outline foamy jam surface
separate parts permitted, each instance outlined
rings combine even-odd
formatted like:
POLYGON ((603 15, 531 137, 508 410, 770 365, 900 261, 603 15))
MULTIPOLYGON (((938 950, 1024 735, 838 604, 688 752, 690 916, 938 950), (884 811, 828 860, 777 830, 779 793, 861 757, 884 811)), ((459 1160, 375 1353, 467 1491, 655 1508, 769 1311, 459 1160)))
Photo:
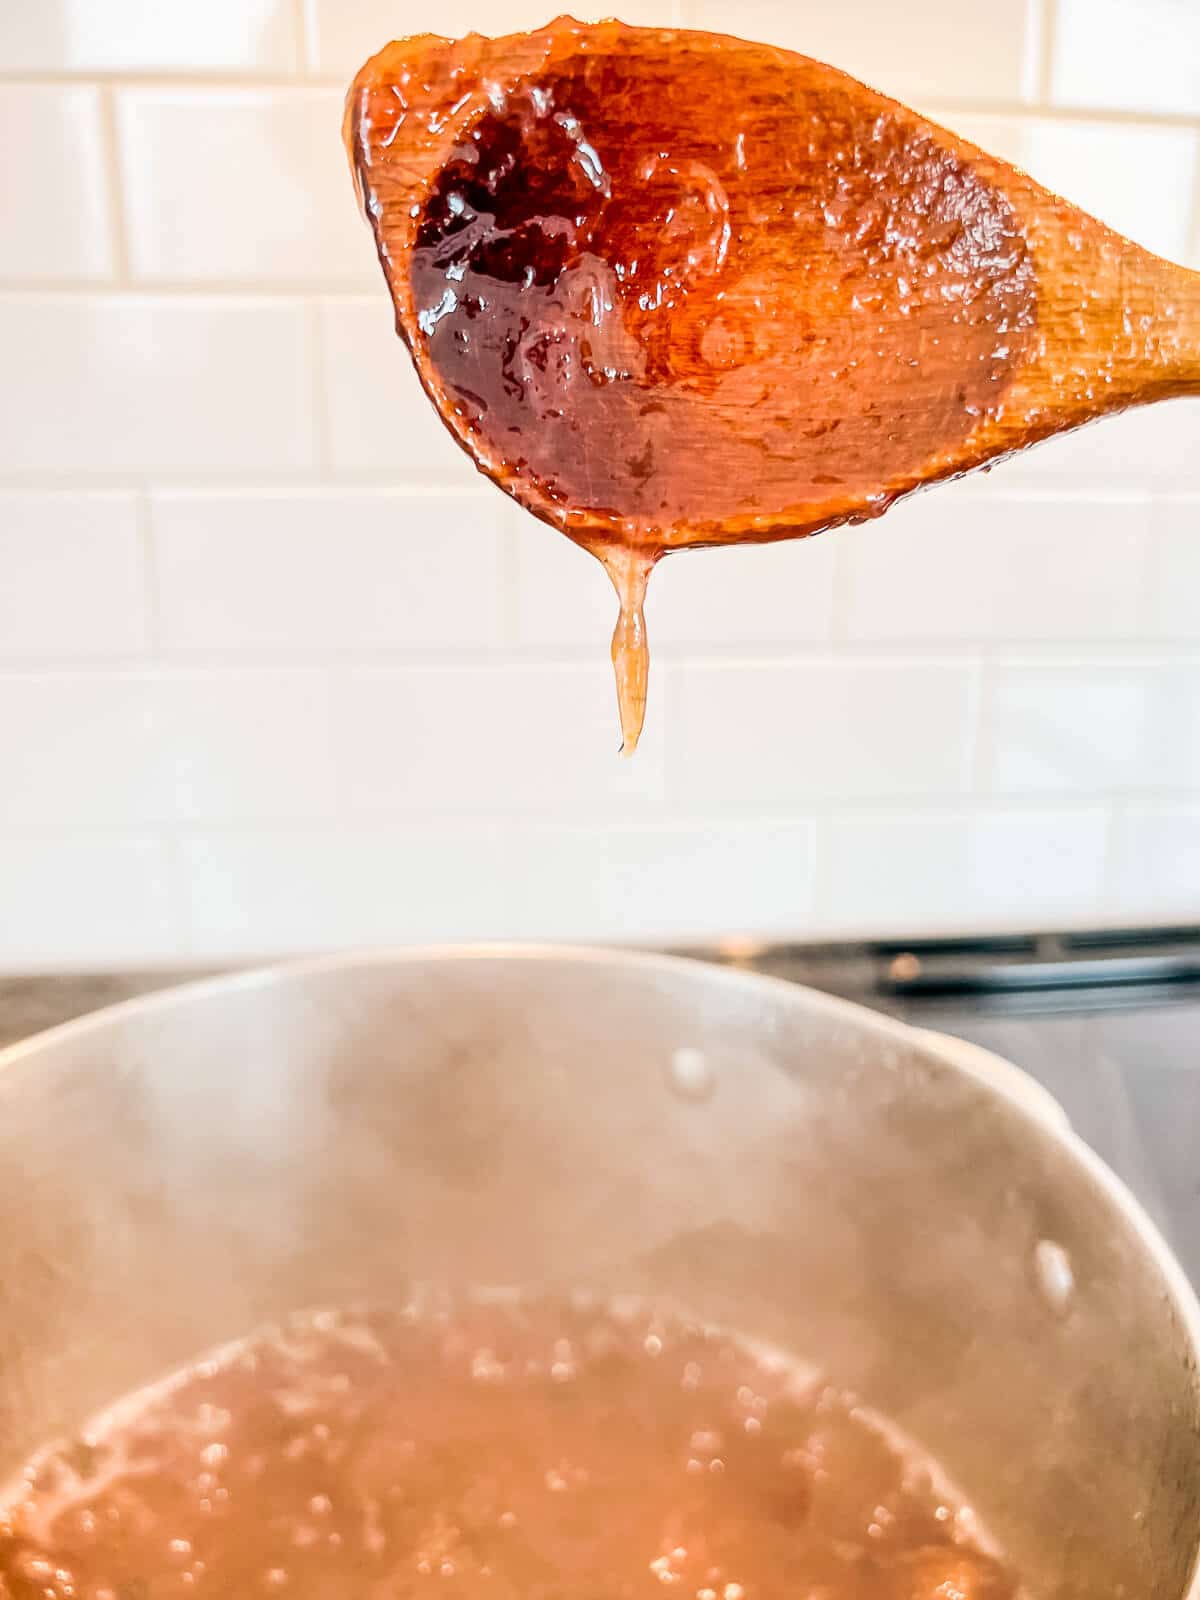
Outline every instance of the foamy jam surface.
POLYGON ((284 1595, 303 1600, 874 1600, 1017 1600, 1018 1580, 976 1541, 971 1513, 950 1498, 933 1463, 895 1441, 848 1396, 737 1338, 639 1304, 598 1305, 488 1297, 455 1303, 433 1294, 403 1311, 330 1311, 294 1317, 123 1400, 69 1444, 42 1452, 0 1505, 0 1595, 6 1600, 173 1600, 177 1597, 284 1595))

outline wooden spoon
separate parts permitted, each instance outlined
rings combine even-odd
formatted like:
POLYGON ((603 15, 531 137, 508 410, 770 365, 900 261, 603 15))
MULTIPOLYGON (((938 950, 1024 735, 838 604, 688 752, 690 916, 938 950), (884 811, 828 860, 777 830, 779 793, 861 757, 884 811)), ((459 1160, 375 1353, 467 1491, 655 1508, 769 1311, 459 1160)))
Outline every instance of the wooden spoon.
POLYGON ((1125 407, 1200 390, 1200 276, 1155 258, 1005 164, 832 68, 787 51, 706 33, 581 24, 564 17, 539 32, 453 42, 429 35, 390 44, 361 69, 348 95, 346 142, 404 337, 430 399, 477 466, 531 511, 595 553, 608 566, 623 606, 613 646, 627 749, 635 745, 644 712, 647 656, 641 608, 648 572, 661 554, 681 547, 788 538, 881 514, 899 497, 1125 407))

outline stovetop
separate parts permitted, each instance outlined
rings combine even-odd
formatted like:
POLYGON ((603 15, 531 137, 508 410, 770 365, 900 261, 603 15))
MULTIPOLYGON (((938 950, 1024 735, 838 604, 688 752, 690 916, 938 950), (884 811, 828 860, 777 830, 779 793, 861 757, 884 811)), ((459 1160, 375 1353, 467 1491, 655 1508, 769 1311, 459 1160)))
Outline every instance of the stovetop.
MULTIPOLYGON (((1131 1187, 1170 1241, 1193 1282, 1200 1288, 1200 927, 1067 933, 1044 932, 1008 938, 825 944, 752 945, 742 940, 680 951, 822 988, 911 1022, 969 1039, 1024 1068, 1060 1101, 1076 1130, 1131 1187)), ((122 998, 201 974, 157 971, 82 977, 0 979, 0 1045, 122 998)))

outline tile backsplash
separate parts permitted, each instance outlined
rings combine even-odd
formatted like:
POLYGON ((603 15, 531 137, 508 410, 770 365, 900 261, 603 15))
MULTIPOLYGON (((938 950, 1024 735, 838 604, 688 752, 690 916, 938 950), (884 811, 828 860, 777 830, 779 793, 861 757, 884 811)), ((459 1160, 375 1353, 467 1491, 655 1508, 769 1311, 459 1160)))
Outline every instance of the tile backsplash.
MULTIPOLYGON (((476 477, 427 407, 400 343, 339 147, 340 96, 354 67, 388 38, 430 27, 413 0, 37 1, 0 9, 0 533, 0 969, 218 960, 339 944, 476 937, 639 939, 979 929, 1200 916, 1200 403, 1182 401, 1114 421, 899 508, 879 524, 765 549, 683 554, 657 573, 647 617, 655 656, 647 737, 634 763, 620 761, 607 653, 615 600, 598 566, 476 477)), ((1193 0, 1034 0, 1004 7, 972 1, 632 0, 625 20, 722 28, 821 55, 913 103, 1160 252, 1200 265, 1200 12, 1193 0)), ((547 19, 526 0, 451 0, 435 26, 501 32, 547 19)))

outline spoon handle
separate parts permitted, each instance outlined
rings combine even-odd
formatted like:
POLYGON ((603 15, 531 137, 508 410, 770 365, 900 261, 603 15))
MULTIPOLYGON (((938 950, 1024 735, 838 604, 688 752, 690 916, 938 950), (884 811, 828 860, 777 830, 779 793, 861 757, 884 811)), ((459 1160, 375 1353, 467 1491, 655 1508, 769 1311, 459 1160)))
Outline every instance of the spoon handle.
POLYGON ((1109 280, 1107 303, 1097 309, 1107 325, 1111 340, 1107 365, 1113 381, 1132 381, 1140 390, 1135 400, 1151 400, 1200 392, 1200 274, 1133 248, 1111 265, 1116 268, 1109 280))
POLYGON ((1040 241, 1043 254, 1037 322, 1037 354, 1016 378, 1000 433, 1007 448, 1017 448, 1118 411, 1160 400, 1200 393, 1200 274, 1154 256, 1090 219, 1079 218, 1080 226, 1054 218, 1040 241))
MULTIPOLYGON (((1200 392, 1200 274, 1137 251, 1135 259, 1120 263, 1113 300, 1103 310, 1110 340, 1100 375, 1103 382, 1132 387, 1134 403, 1200 392)), ((1092 333, 1090 343, 1097 346, 1096 331, 1092 333)))

